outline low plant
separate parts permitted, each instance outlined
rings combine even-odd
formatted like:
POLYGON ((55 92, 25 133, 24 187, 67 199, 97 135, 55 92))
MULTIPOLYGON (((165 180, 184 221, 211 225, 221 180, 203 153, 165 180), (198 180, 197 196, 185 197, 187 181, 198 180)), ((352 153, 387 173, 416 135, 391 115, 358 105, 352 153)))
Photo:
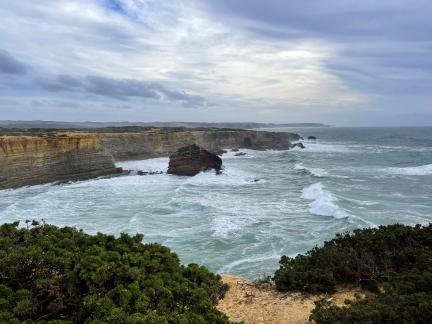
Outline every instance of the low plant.
POLYGON ((291 258, 283 255, 280 261, 280 267, 275 273, 274 278, 277 289, 281 291, 296 290, 314 293, 319 292, 332 292, 338 284, 358 284, 375 291, 377 287, 391 278, 414 269, 424 272, 432 263, 432 225, 411 227, 399 224, 386 226, 357 230, 352 233, 337 234, 335 238, 324 243, 323 247, 316 247, 304 254, 291 258))
POLYGON ((228 288, 221 280, 220 276, 213 274, 203 267, 193 264, 186 266, 181 265, 177 256, 166 247, 158 244, 142 244, 143 235, 130 236, 124 233, 117 237, 103 234, 89 235, 80 230, 70 227, 59 228, 51 225, 41 225, 34 222, 26 228, 20 228, 18 223, 0 225, 0 323, 183 323, 229 323, 228 318, 216 309, 215 305, 219 299, 223 297, 228 288))

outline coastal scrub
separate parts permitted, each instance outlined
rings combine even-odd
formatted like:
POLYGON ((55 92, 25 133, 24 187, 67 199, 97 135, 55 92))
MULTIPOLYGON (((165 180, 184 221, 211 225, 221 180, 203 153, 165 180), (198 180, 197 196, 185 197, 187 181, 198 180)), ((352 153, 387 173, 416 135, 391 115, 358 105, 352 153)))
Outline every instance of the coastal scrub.
POLYGON ((17 223, 0 225, 0 322, 5 323, 200 323, 229 323, 228 318, 214 307, 217 302, 223 296, 229 287, 222 283, 219 276, 213 274, 203 267, 193 264, 186 266, 181 265, 177 256, 166 247, 158 244, 142 244, 143 235, 139 234, 132 236, 123 233, 118 237, 103 234, 89 235, 80 230, 70 227, 59 228, 51 225, 40 225, 36 222, 27 228, 19 228, 17 223))

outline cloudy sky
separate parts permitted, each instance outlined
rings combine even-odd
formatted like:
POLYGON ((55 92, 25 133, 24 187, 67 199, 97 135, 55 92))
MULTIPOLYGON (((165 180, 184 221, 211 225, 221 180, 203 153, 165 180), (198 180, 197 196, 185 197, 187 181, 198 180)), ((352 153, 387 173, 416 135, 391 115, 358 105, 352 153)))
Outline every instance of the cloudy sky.
POLYGON ((320 122, 338 125, 432 125, 432 0, 309 0, 55 0, 1 0, 0 8, 0 119, 86 121, 245 121, 268 122, 320 122))

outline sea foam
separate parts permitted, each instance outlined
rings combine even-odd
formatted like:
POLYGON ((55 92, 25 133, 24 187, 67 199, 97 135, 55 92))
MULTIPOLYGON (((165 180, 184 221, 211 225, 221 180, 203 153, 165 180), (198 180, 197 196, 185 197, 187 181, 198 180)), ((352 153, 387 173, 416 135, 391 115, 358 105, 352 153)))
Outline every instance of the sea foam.
POLYGON ((432 173, 432 164, 426 164, 428 165, 424 165, 412 167, 404 167, 400 168, 394 167, 383 169, 386 171, 393 174, 406 175, 431 175, 432 173))
POLYGON ((303 148, 296 147, 290 150, 292 150, 307 153, 349 153, 358 151, 359 148, 352 145, 349 145, 337 143, 332 144, 330 143, 324 144, 320 143, 308 142, 303 142, 305 146, 304 150, 303 148))
POLYGON ((338 200, 332 193, 324 189, 323 185, 319 182, 307 187, 303 189, 301 198, 311 201, 309 211, 313 214, 323 216, 331 216, 335 218, 346 218, 350 215, 346 211, 339 207, 336 203, 338 200))
POLYGON ((161 158, 156 158, 143 160, 129 161, 124 161, 116 163, 116 166, 128 170, 139 170, 149 172, 159 172, 161 171, 166 172, 168 168, 169 158, 167 157, 159 157, 161 158))

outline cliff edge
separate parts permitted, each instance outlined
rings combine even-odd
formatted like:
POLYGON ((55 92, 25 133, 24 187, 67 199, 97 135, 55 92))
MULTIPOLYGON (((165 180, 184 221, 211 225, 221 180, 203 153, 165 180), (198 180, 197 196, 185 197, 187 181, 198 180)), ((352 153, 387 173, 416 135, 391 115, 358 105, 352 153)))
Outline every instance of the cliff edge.
POLYGON ((122 170, 115 167, 114 161, 112 157, 99 142, 95 135, 89 135, 75 134, 73 135, 38 137, 28 136, 4 136, 0 137, 0 189, 13 188, 28 185, 32 185, 58 181, 81 180, 118 173, 122 170))
POLYGON ((257 150, 264 150, 268 149, 281 150, 290 149, 292 141, 300 140, 300 136, 296 134, 284 132, 273 132, 233 129, 187 129, 154 128, 144 131, 116 133, 99 133, 97 135, 103 145, 113 156, 115 160, 119 161, 124 160, 143 159, 167 156, 171 155, 179 149, 183 147, 195 144, 211 152, 216 152, 225 148, 245 148, 257 150))
POLYGON ((225 148, 247 148, 259 150, 272 149, 278 150, 291 148, 291 141, 300 139, 298 135, 289 133, 265 132, 237 129, 215 129, 153 128, 126 128, 117 129, 77 130, 70 131, 58 130, 51 130, 46 135, 35 129, 37 136, 31 136, 32 129, 23 130, 24 135, 12 136, 8 135, 0 136, 0 189, 12 188, 58 181, 82 180, 119 173, 123 171, 115 167, 115 161, 153 158, 170 155, 182 147, 195 144, 211 152, 215 152, 225 148))

